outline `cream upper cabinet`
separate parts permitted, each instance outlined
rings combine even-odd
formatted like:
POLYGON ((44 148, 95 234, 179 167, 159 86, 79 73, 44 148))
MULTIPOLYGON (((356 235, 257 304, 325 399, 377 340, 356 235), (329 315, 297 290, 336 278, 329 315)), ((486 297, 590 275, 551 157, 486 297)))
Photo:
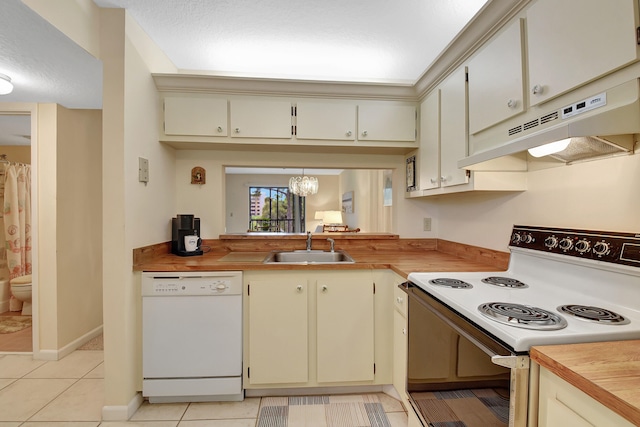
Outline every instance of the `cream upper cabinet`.
POLYGON ((371 102, 361 102, 358 106, 358 140, 387 141, 416 141, 416 109, 415 105, 403 105, 388 101, 373 101, 371 102))
POLYGON ((355 102, 325 102, 299 101, 297 104, 297 117, 296 134, 298 139, 315 139, 338 140, 355 141, 357 130, 356 126, 357 106, 355 102))
POLYGON ((166 97, 164 100, 164 132, 166 135, 203 136, 216 136, 225 137, 228 135, 227 126, 227 99, 222 98, 194 97, 166 97))
POLYGON ((440 178, 442 187, 448 187, 468 183, 466 171, 457 167, 457 162, 467 156, 467 95, 466 70, 463 65, 447 77, 440 86, 440 178))
POLYGON ((263 280, 251 280, 248 285, 247 295, 249 312, 248 341, 250 350, 247 363, 249 368, 248 379, 250 384, 295 383, 307 383, 309 379, 308 350, 309 341, 308 332, 308 297, 309 285, 299 274, 298 277, 270 278, 263 280))
POLYGON ((530 105, 538 104, 636 60, 638 56, 638 47, 636 43, 637 11, 637 0, 537 0, 526 12, 529 88, 530 105))
POLYGON ((524 111, 523 58, 523 20, 519 19, 509 25, 497 36, 486 44, 468 63, 469 132, 473 134, 524 111))
POLYGON ((417 188, 421 190, 437 188, 440 186, 440 90, 436 89, 431 92, 423 101, 420 106, 420 143, 417 162, 418 176, 417 188))
POLYGON ((540 367, 538 414, 538 427, 613 427, 630 427, 634 425, 613 411, 562 379, 558 377, 545 368, 540 367))
POLYGON ((374 284, 368 277, 341 279, 339 276, 331 280, 317 280, 317 379, 319 383, 366 381, 374 381, 374 284))
POLYGON ((231 130, 230 135, 235 138, 285 138, 290 139, 292 136, 292 103, 288 100, 277 100, 271 99, 267 100, 254 98, 248 99, 232 99, 230 103, 231 130))

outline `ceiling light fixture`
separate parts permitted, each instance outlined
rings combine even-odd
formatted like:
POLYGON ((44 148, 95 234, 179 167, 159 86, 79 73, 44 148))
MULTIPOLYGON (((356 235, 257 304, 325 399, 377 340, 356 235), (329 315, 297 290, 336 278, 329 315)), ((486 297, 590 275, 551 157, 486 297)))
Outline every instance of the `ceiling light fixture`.
POLYGON ((8 75, 0 74, 0 95, 4 95, 9 94, 13 91, 13 84, 11 83, 11 79, 8 75))
POLYGON ((318 193, 318 179, 315 177, 309 177, 304 174, 304 168, 302 171, 302 176, 295 176, 290 178, 289 183, 289 190, 294 194, 303 197, 314 194, 318 193))
POLYGON ((571 138, 561 140, 557 141, 540 146, 528 149, 529 154, 535 157, 541 157, 552 154, 560 152, 566 149, 571 141, 571 138))

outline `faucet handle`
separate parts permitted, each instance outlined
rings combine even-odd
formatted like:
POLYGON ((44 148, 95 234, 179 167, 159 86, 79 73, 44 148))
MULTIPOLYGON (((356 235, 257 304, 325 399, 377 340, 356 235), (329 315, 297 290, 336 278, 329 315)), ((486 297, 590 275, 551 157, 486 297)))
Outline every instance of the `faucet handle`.
POLYGON ((330 251, 333 252, 334 252, 335 244, 335 240, 331 238, 327 238, 327 240, 330 244, 330 251))

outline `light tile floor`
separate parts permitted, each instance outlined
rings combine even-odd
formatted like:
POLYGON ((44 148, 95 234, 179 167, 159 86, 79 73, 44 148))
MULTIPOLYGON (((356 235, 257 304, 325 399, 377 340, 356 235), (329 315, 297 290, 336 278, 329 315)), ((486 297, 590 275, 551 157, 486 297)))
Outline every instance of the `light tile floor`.
MULTIPOLYGON (((140 427, 255 427, 262 398, 250 397, 241 402, 231 402, 151 404, 145 402, 127 422, 101 422, 101 413, 104 402, 103 387, 103 351, 84 350, 74 352, 59 361, 34 361, 30 355, 0 354, 0 427, 140 427)), ((379 397, 392 427, 407 427, 407 417, 400 402, 380 392, 379 397)))

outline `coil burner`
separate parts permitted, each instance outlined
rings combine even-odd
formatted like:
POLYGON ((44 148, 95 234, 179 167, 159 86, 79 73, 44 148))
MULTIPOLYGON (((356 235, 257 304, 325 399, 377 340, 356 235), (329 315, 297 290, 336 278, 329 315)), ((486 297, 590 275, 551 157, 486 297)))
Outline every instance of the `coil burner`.
POLYGON ((590 306, 578 305, 571 304, 569 305, 563 305, 558 307, 557 309, 562 312, 573 316, 581 320, 595 323, 611 325, 625 325, 631 323, 628 319, 617 313, 603 308, 590 306))
POLYGON ((479 312, 486 317, 490 319, 506 325, 527 329, 542 330, 558 330, 566 327, 567 323, 565 319, 555 313, 539 308, 520 304, 500 302, 482 303, 478 308, 479 312))
POLYGON ((452 288, 463 289, 469 289, 474 287, 470 284, 461 280, 449 278, 437 278, 435 279, 429 280, 429 283, 434 285, 452 288))
POLYGON ((492 276, 493 277, 488 277, 481 280, 484 284, 485 283, 496 286, 512 288, 527 288, 528 285, 516 279, 506 277, 492 276))

